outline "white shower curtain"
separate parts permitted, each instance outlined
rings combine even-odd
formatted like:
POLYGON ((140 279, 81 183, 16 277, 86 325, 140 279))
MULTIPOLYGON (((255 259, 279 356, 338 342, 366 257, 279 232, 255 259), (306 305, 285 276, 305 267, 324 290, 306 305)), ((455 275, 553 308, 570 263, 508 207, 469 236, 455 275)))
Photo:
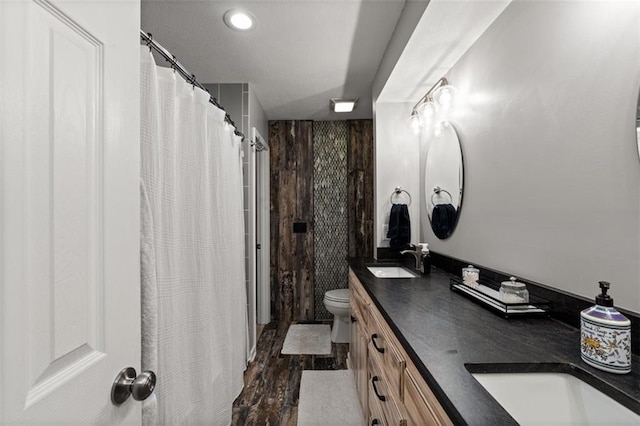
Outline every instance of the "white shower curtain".
POLYGON ((207 93, 190 85, 170 69, 157 67, 148 48, 141 46, 141 159, 142 233, 141 239, 143 351, 142 368, 155 371, 157 375, 155 398, 144 402, 143 423, 228 425, 231 421, 232 402, 242 389, 245 361, 247 328, 244 250, 241 141, 224 122, 224 112, 209 103, 207 93))

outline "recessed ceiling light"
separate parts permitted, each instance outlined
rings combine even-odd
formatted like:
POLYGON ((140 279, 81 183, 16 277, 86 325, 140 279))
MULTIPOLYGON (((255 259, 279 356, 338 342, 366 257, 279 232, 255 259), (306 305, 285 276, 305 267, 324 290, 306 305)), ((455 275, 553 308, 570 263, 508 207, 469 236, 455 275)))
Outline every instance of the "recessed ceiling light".
POLYGON ((234 30, 241 31, 250 31, 254 28, 256 24, 256 20, 254 16, 248 12, 240 9, 232 9, 224 13, 223 19, 225 23, 228 27, 234 30))
POLYGON ((334 112, 352 112, 357 102, 357 99, 331 99, 330 101, 331 107, 334 112))

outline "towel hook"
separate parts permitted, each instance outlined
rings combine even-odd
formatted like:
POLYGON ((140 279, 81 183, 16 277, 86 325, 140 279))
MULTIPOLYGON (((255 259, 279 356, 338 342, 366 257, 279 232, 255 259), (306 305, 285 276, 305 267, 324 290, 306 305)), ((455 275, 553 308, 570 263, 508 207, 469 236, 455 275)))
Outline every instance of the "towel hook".
POLYGON ((393 200, 394 196, 399 196, 402 192, 406 193, 409 199, 409 201, 407 205, 410 206, 412 201, 410 193, 402 188, 401 186, 396 186, 390 197, 390 203, 394 205, 393 200))

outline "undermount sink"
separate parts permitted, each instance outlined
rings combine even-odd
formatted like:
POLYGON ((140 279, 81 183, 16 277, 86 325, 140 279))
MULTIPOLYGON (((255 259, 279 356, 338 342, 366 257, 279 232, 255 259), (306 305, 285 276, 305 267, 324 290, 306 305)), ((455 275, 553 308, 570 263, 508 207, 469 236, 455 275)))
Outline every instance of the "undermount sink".
POLYGON ((522 372, 518 373, 484 372, 471 372, 473 376, 516 421, 522 425, 565 425, 569 424, 592 425, 599 424, 636 425, 640 424, 640 415, 631 410, 604 393, 584 381, 566 372, 522 372))
POLYGON ((380 278, 414 278, 418 276, 418 275, 403 267, 398 265, 372 265, 366 267, 375 277, 380 278))

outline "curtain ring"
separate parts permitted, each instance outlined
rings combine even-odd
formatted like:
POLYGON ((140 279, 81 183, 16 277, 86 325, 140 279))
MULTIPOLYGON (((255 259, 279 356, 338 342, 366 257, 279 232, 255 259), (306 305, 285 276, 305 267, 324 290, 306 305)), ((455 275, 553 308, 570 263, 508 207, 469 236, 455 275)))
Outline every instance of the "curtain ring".
POLYGON ((150 52, 152 52, 152 40, 153 38, 151 33, 147 33, 147 35, 146 44, 149 49, 150 52))
POLYGON ((172 55, 172 60, 169 61, 172 69, 175 75, 176 69, 176 67, 177 59, 175 55, 172 55))

